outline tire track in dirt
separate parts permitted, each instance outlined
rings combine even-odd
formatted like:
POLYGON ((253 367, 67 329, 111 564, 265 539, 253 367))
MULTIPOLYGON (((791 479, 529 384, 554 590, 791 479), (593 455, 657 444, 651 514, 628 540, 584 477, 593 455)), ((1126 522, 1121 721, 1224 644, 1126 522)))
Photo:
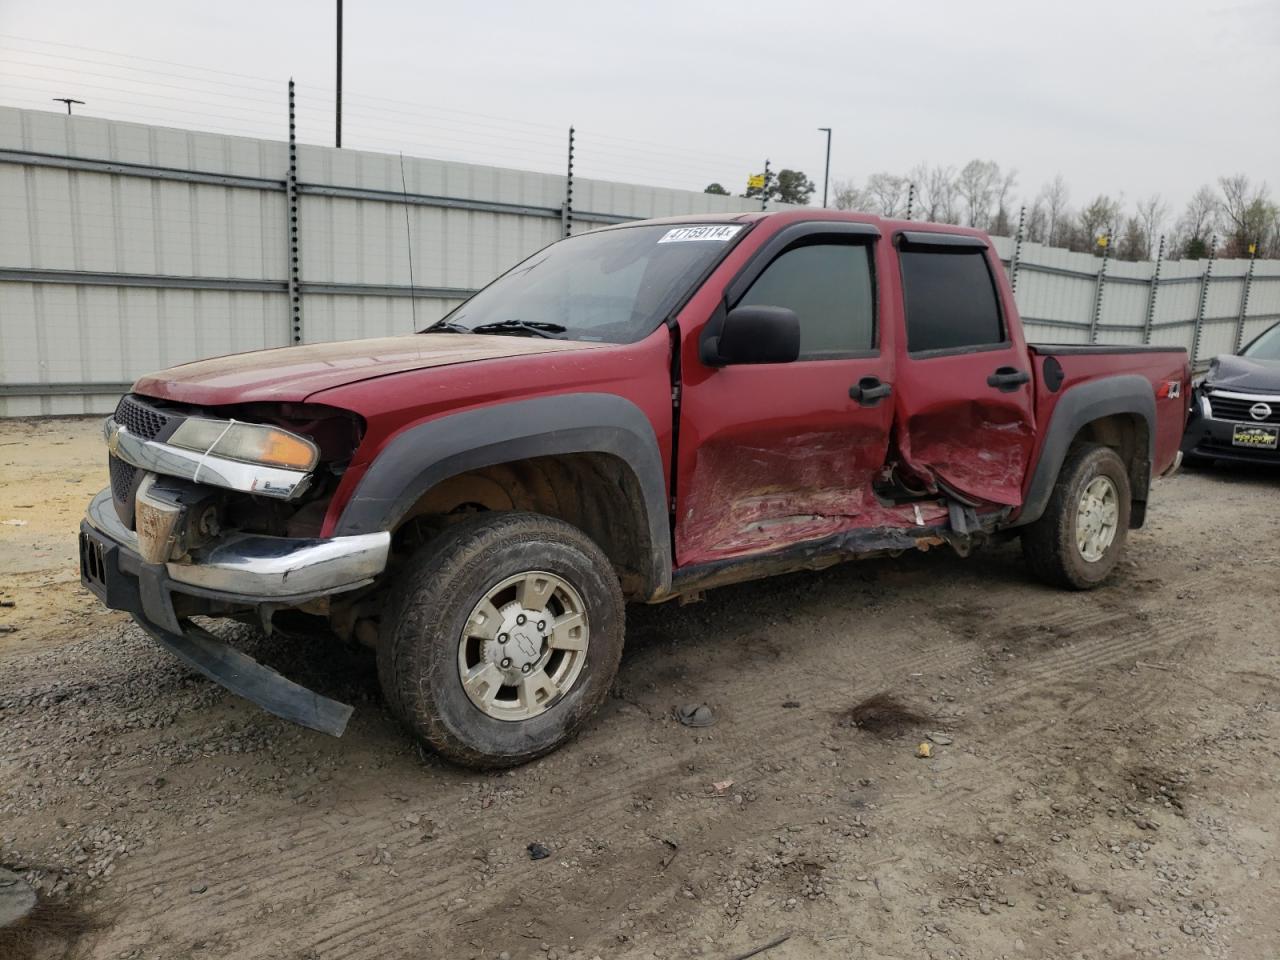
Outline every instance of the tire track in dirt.
MULTIPOLYGON (((341 847, 326 846, 335 830, 324 825, 292 838, 295 847, 284 860, 265 854, 244 856, 245 841, 262 834, 260 823, 226 835, 220 844, 232 856, 216 858, 222 870, 234 866, 243 884, 212 906, 224 908, 266 896, 287 902, 308 894, 316 916, 327 918, 312 929, 313 941, 326 958, 384 957, 386 945, 419 939, 424 912, 440 909, 475 885, 474 874, 456 869, 474 847, 492 836, 484 825, 452 838, 448 847, 432 851, 432 860, 444 866, 421 872, 397 862, 401 885, 411 883, 415 892, 355 917, 344 913, 341 900, 350 898, 350 888, 338 882, 317 886, 315 869, 374 846, 389 828, 376 809, 354 836, 347 824, 341 847), (377 948, 359 942, 376 932, 377 948)), ((1127 629, 1018 657, 1014 682, 992 684, 987 700, 1008 706, 1033 693, 1086 679, 1100 669, 1158 650, 1178 654, 1203 626, 1204 617, 1185 618, 1175 629, 1157 630, 1162 624, 1133 620, 1133 610, 1096 609, 1085 613, 1065 604, 1060 609, 1013 626, 1030 630, 1039 625, 1071 625, 1074 635, 1123 626, 1127 629)), ((548 778, 578 776, 611 786, 579 797, 570 805, 531 819, 534 832, 563 830, 562 823, 571 821, 575 835, 616 834, 618 823, 631 827, 627 806, 636 790, 655 797, 655 822, 672 811, 676 803, 668 794, 690 778, 684 767, 691 760, 707 761, 706 753, 686 742, 665 745, 670 754, 659 770, 617 751, 602 766, 549 771, 548 778)), ((782 655, 782 676, 769 683, 749 683, 736 700, 750 705, 731 712, 734 729, 751 732, 738 739, 750 744, 768 743, 770 750, 749 753, 751 767, 782 763, 803 753, 831 729, 813 726, 812 717, 779 716, 776 690, 794 676, 804 675, 810 658, 782 655)), ((818 698, 836 702, 900 683, 908 672, 951 673, 982 659, 985 640, 924 640, 916 633, 893 646, 891 659, 874 662, 877 681, 849 689, 831 681, 817 688, 810 677, 804 683, 818 698)), ((211 901, 205 899, 186 910, 159 909, 145 920, 173 927, 206 918, 211 901)), ((1009 728, 1001 738, 1012 745, 1037 738, 1062 719, 1061 715, 1009 728)), ((738 836, 744 844, 756 842, 784 827, 791 817, 760 817, 738 836)), ((503 888, 514 889, 539 879, 536 865, 519 863, 503 871, 503 888)), ((894 804, 895 815, 911 815, 937 803, 936 795, 922 791, 894 804)), ((178 855, 170 867, 213 863, 207 848, 178 855)), ((965 793, 971 804, 1001 789, 992 780, 965 793)), ((629 738, 648 726, 637 718, 608 735, 629 738)), ((846 647, 842 658, 850 667, 865 666, 858 645, 846 647)), ((435 776, 422 792, 441 788, 450 800, 459 789, 435 776)), ((669 890, 656 889, 650 899, 636 889, 635 899, 647 906, 669 897, 669 890)), ((1099 693, 1073 704, 1069 715, 1080 715, 1105 694, 1099 693)), ((1015 775, 1033 770, 1034 763, 1002 762, 1003 770, 1015 775)), ((1164 695, 1153 684, 1144 689, 1143 704, 1155 703, 1164 695)), ((155 865, 137 863, 139 873, 155 865)), ((953 633, 944 619, 937 624, 953 633)))
MULTIPOLYGON (((205 863, 205 873, 214 874, 238 864, 244 889, 237 888, 222 899, 212 901, 206 897, 177 912, 162 904, 139 920, 145 923, 162 919, 179 926, 188 912, 205 914, 211 904, 215 910, 239 899, 269 894, 275 898, 286 898, 314 885, 316 860, 323 859, 332 864, 361 850, 370 850, 388 834, 387 821, 374 817, 353 835, 347 828, 342 845, 336 849, 324 845, 332 838, 333 830, 319 826, 302 838, 292 835, 293 851, 283 859, 266 852, 247 861, 241 850, 260 845, 253 842, 262 829, 256 821, 244 829, 221 833, 217 844, 231 854, 215 861, 207 848, 186 851, 158 861, 136 862, 121 877, 126 881, 161 870, 168 873, 187 873, 200 863, 205 863)), ((665 763, 662 770, 624 760, 620 755, 606 765, 591 768, 590 779, 605 785, 601 790, 576 798, 574 804, 535 822, 544 833, 563 820, 571 821, 581 836, 620 820, 636 791, 656 792, 656 785, 688 779, 682 768, 699 753, 695 745, 688 743, 665 763), (626 779, 619 780, 622 764, 636 767, 626 779)), ((756 708, 735 714, 735 725, 758 732, 766 739, 776 739, 796 722, 784 713, 779 720, 779 705, 770 699, 755 697, 756 708), (759 721, 765 717, 776 718, 775 724, 762 726, 759 721)), ((489 828, 480 824, 471 831, 458 837, 435 857, 443 863, 454 864, 491 835, 489 828)), ((881 666, 881 674, 899 674, 918 664, 917 651, 900 648, 898 658, 881 666)), ((951 657, 932 659, 931 666, 951 666, 973 659, 977 652, 968 645, 956 644, 951 657)), ((360 927, 378 922, 379 916, 360 918, 360 927)), ((453 894, 452 888, 441 892, 442 899, 453 894)), ((813 739, 808 733, 796 742, 813 739)))
MULTIPOLYGON (((666 765, 669 772, 658 773, 642 766, 620 785, 616 780, 620 758, 592 770, 589 777, 597 782, 614 784, 602 791, 586 796, 571 809, 556 816, 571 815, 583 834, 603 823, 614 822, 636 789, 682 778, 679 768, 695 755, 690 745, 666 765), (613 805, 602 802, 611 794, 619 798, 613 805)), ((248 887, 234 896, 249 896, 270 891, 273 896, 290 895, 300 886, 313 886, 315 878, 310 869, 316 856, 310 845, 321 845, 333 835, 328 828, 319 827, 306 837, 292 836, 295 852, 284 860, 268 855, 258 858, 243 871, 258 879, 248 879, 248 887), (271 860, 270 869, 261 869, 263 860, 271 860)), ((207 873, 215 873, 245 860, 240 852, 249 838, 242 831, 222 832, 218 844, 233 854, 212 860, 207 848, 182 852, 160 860, 136 861, 129 873, 122 875, 125 880, 160 869, 177 873, 204 862, 207 873)), ((326 847, 323 854, 330 862, 365 848, 372 848, 387 829, 383 822, 372 822, 353 836, 347 829, 344 845, 335 850, 326 847)), ((881 676, 898 675, 917 664, 924 641, 896 648, 896 658, 876 665, 881 676)), ((747 699, 757 707, 734 715, 736 725, 758 731, 760 718, 767 715, 777 716, 778 706, 767 697, 753 697, 747 699)), ((442 851, 442 860, 452 861, 457 853, 473 846, 489 834, 485 827, 479 827, 455 840, 450 850, 442 851)), ((932 658, 931 667, 948 666, 971 660, 977 651, 968 645, 955 644, 946 659, 932 658)), ((174 922, 184 917, 161 905, 144 919, 151 922, 163 916, 174 922)), ((788 717, 765 731, 765 736, 775 736, 794 722, 788 717)), ((256 822, 244 832, 257 832, 259 826, 256 822)))

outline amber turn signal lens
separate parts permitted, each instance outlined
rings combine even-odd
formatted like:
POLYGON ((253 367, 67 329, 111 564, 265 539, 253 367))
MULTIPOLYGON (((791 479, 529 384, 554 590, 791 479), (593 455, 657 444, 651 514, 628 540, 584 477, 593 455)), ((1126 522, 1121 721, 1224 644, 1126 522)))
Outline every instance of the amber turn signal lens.
POLYGON ((315 459, 315 449, 313 445, 299 437, 281 430, 271 430, 266 437, 259 459, 266 463, 303 470, 311 469, 315 459))

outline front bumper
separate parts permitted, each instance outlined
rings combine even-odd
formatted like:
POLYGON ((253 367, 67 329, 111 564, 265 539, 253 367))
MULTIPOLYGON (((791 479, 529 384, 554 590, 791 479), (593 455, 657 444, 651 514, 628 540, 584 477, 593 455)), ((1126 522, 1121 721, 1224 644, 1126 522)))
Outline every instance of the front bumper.
POLYGON ((386 532, 322 539, 295 539, 246 534, 232 535, 198 551, 190 559, 159 564, 144 564, 139 552, 137 534, 125 526, 115 511, 110 489, 103 489, 90 503, 82 527, 121 551, 123 569, 135 577, 141 569, 168 583, 174 591, 214 597, 251 606, 268 603, 283 607, 295 606, 312 598, 365 586, 385 569, 390 547, 390 534, 386 532))
POLYGON ((1237 422, 1220 420, 1198 415, 1189 424, 1182 441, 1182 450, 1186 455, 1207 460, 1216 459, 1246 463, 1280 465, 1280 450, 1255 449, 1233 445, 1232 438, 1237 422))
POLYGON ((108 488, 93 498, 80 528, 81 582, 108 607, 129 612, 154 639, 207 676, 275 714, 321 731, 340 735, 351 709, 302 688, 230 647, 190 622, 191 615, 223 616, 268 608, 287 608, 368 584, 385 569, 390 547, 389 532, 325 539, 291 539, 249 535, 230 536, 187 560, 147 564, 137 550, 137 535, 119 520, 108 488))

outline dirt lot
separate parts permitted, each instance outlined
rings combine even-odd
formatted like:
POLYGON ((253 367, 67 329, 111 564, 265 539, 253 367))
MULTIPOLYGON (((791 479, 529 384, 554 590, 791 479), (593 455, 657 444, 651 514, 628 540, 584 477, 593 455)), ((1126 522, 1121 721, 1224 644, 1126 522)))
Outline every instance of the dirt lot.
POLYGON ((1090 594, 1062 594, 1029 582, 1013 544, 962 560, 936 552, 721 590, 701 604, 630 610, 629 648, 614 695, 583 737, 550 758, 499 776, 459 772, 415 751, 383 710, 369 657, 318 638, 308 645, 239 634, 254 654, 358 710, 341 741, 290 726, 223 692, 152 647, 135 627, 80 595, 72 555, 79 511, 106 479, 96 421, 0 424, 0 600, 0 625, 17 628, 0 636, 0 862, 29 871, 46 892, 83 903, 102 924, 80 942, 83 955, 104 958, 734 957, 789 935, 763 957, 1274 957, 1280 933, 1280 837, 1279 475, 1225 468, 1164 481, 1113 585, 1090 594), (685 729, 670 717, 675 704, 706 701, 719 718, 711 729, 685 729), (872 707, 852 723, 849 710, 883 693, 920 719, 872 707), (553 853, 534 862, 526 848, 537 841, 553 853))

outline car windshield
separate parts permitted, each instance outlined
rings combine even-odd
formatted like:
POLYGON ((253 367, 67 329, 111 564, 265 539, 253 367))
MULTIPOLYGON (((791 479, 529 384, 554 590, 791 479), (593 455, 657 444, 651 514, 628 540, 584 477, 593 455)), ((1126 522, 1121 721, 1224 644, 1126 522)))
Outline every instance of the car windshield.
POLYGON ((740 224, 696 224, 680 226, 665 224, 618 228, 583 234, 553 244, 522 262, 427 330, 539 336, 618 343, 633 342, 651 333, 710 266, 720 259, 745 227, 740 224))
POLYGON ((1280 324, 1276 324, 1257 338, 1243 351, 1242 355, 1256 360, 1280 360, 1280 324))

